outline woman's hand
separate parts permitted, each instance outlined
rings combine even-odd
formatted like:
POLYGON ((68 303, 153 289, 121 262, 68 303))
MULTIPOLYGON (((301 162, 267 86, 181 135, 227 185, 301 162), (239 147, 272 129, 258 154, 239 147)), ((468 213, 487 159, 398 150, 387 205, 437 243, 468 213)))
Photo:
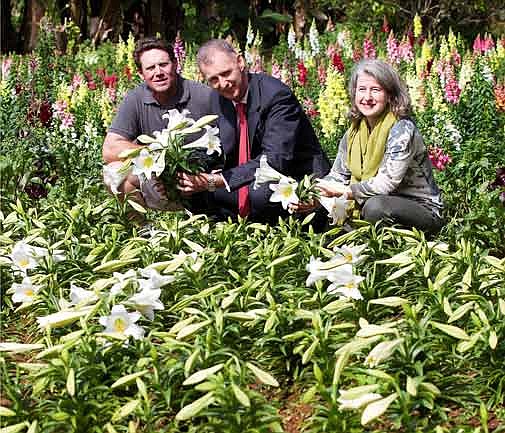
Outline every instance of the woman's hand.
POLYGON ((330 181, 322 179, 317 179, 316 189, 317 188, 321 196, 330 197, 339 197, 345 194, 348 199, 352 199, 352 193, 350 187, 341 183, 334 181, 330 181))

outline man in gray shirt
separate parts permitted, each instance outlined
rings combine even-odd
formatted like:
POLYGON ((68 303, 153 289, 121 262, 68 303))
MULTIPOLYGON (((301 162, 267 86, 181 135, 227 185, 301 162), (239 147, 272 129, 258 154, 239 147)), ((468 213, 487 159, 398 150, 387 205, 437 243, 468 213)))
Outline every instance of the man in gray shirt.
MULTIPOLYGON (((122 163, 119 157, 120 153, 128 149, 133 149, 140 146, 135 139, 142 134, 153 135, 153 131, 160 131, 167 126, 167 120, 161 118, 169 109, 189 110, 192 118, 196 119, 211 113, 210 102, 211 89, 200 83, 185 79, 176 73, 177 62, 172 47, 163 40, 158 38, 146 38, 138 41, 134 53, 134 58, 139 74, 144 81, 134 89, 128 92, 121 104, 103 143, 103 159, 107 165, 104 171, 104 176, 107 187, 111 189, 107 174, 108 169, 117 169, 122 163)), ((163 184, 155 179, 141 185, 137 176, 129 174, 116 191, 123 194, 133 193, 132 198, 141 204, 156 209, 168 209, 170 205, 167 201, 163 184), (141 189, 142 193, 137 192, 141 189)))

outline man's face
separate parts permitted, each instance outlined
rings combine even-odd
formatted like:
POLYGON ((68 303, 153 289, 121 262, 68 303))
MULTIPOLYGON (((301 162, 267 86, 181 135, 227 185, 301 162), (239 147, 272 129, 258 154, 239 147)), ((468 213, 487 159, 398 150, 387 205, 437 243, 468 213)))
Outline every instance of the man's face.
POLYGON ((141 77, 149 88, 156 94, 167 94, 171 95, 175 93, 176 85, 176 64, 170 60, 168 53, 159 49, 152 49, 142 53, 140 57, 141 69, 139 73, 141 77))
POLYGON ((201 64, 200 69, 210 87, 216 90, 224 97, 239 103, 246 92, 248 84, 244 60, 242 56, 214 50, 212 54, 213 63, 207 64, 201 64))

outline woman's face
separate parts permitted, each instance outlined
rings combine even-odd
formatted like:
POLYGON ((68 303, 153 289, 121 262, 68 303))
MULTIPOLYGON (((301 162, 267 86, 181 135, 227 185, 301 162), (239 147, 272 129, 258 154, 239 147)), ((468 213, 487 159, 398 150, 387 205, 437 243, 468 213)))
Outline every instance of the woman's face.
POLYGON ((355 103, 358 109, 364 117, 365 117, 370 128, 374 127, 377 120, 383 113, 388 103, 388 97, 386 92, 382 86, 377 82, 375 78, 368 74, 364 73, 359 73, 357 80, 355 96, 355 103))

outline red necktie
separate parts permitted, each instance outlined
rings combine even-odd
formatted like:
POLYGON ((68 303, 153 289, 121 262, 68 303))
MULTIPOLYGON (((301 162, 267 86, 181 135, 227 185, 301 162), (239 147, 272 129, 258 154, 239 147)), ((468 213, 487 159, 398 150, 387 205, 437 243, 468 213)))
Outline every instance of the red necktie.
MULTIPOLYGON (((249 161, 250 157, 250 154, 248 138, 248 130, 246 112, 246 104, 242 103, 238 103, 236 107, 239 117, 239 128, 240 132, 239 151, 239 165, 243 164, 249 161)), ((238 203, 239 215, 242 217, 248 216, 250 210, 249 195, 248 185, 239 188, 238 193, 238 203)))

